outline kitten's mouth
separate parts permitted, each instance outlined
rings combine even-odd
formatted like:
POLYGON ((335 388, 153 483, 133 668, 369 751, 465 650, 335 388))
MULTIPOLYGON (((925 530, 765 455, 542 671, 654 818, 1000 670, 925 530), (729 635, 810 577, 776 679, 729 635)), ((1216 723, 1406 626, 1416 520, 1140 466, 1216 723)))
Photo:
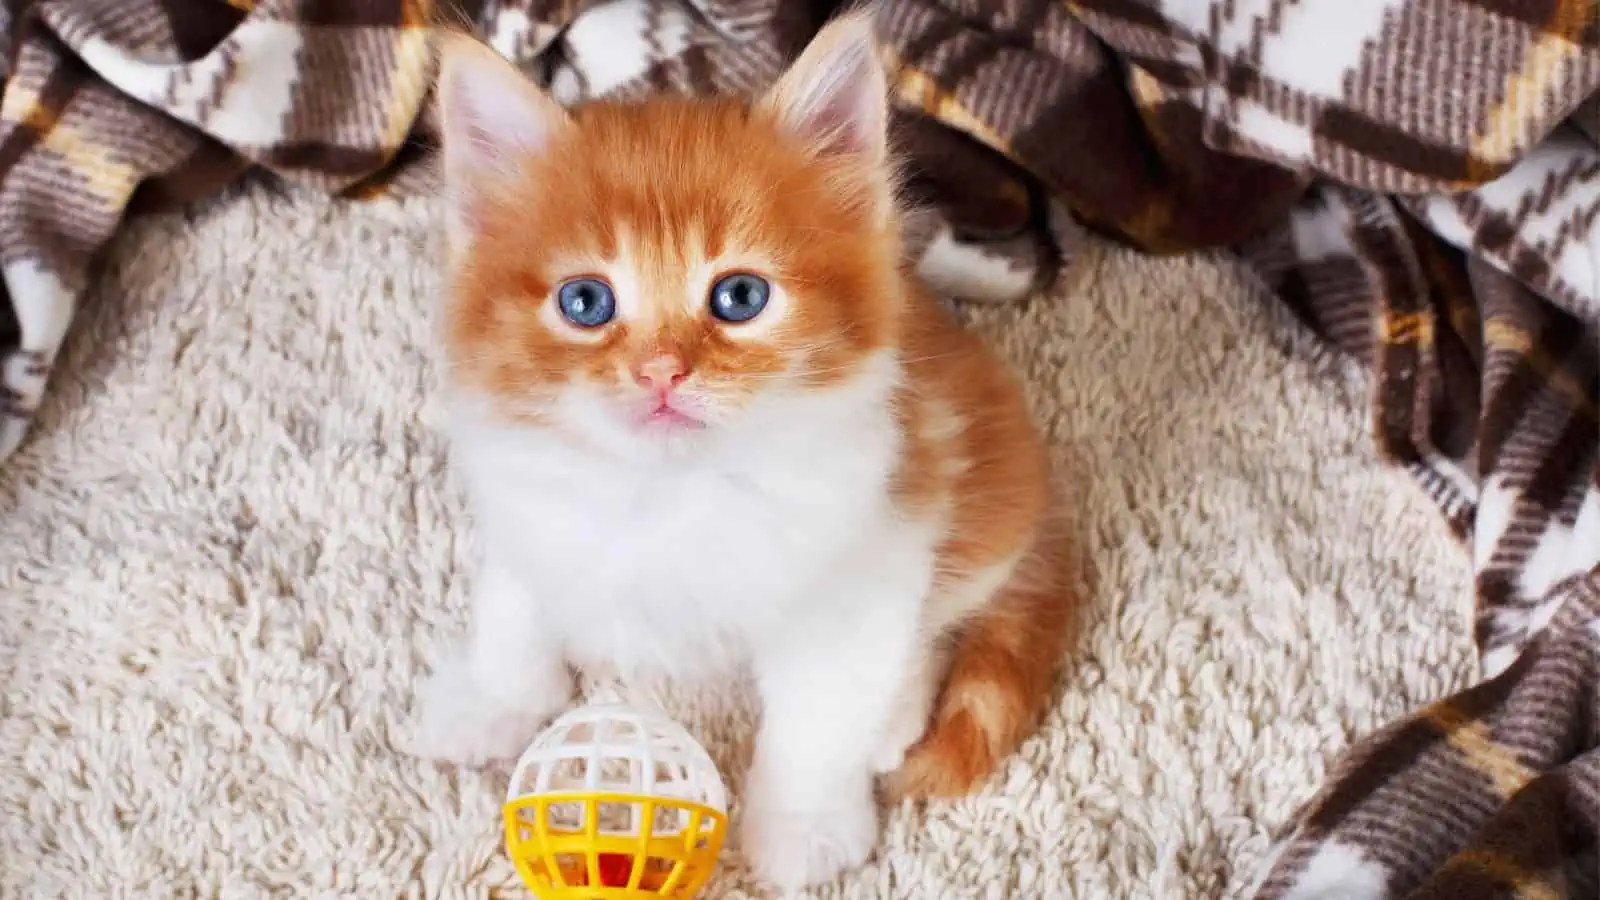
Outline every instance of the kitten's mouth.
POLYGON ((667 402, 660 402, 643 416, 642 423, 645 427, 668 429, 699 429, 705 427, 705 422, 673 406, 667 402))

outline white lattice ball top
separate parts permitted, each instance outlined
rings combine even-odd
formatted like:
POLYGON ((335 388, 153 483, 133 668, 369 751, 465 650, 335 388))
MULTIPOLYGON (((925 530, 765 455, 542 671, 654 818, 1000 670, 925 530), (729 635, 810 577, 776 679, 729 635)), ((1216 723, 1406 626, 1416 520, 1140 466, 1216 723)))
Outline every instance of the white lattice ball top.
MULTIPOLYGON (((507 802, 534 795, 555 799, 563 795, 621 794, 642 798, 663 798, 703 805, 726 815, 727 807, 726 787, 708 753, 687 730, 662 713, 619 703, 582 706, 560 716, 534 740, 519 760, 508 787, 507 802)), ((638 835, 641 823, 633 804, 617 804, 616 815, 606 816, 605 804, 601 804, 600 833, 638 835)), ((679 817, 658 815, 652 831, 659 836, 687 826, 676 821, 679 817)), ((551 804, 552 818, 559 818, 558 804, 551 804)), ((573 804, 574 816, 583 816, 578 804, 573 804)))

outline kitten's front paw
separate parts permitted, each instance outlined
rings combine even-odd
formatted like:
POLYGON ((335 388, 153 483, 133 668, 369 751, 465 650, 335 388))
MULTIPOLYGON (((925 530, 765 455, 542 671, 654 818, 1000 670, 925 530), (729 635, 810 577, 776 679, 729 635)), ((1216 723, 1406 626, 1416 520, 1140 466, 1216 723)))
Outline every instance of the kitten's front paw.
POLYGON ((929 712, 926 705, 907 705, 897 711, 880 739, 871 760, 873 774, 881 775, 893 772, 901 766, 909 749, 920 740, 927 730, 929 712))
POLYGON ((876 805, 869 794, 854 801, 824 805, 820 798, 791 808, 758 804, 745 807, 739 840, 743 855, 758 877, 781 889, 792 890, 830 881, 843 872, 862 865, 871 854, 877 839, 878 821, 876 805))
POLYGON ((472 675, 465 658, 453 658, 445 662, 423 686, 419 694, 420 718, 410 751, 418 756, 475 767, 494 760, 515 758, 522 753, 548 719, 567 702, 567 692, 559 685, 535 685, 533 690, 520 691, 516 700, 487 693, 472 675))

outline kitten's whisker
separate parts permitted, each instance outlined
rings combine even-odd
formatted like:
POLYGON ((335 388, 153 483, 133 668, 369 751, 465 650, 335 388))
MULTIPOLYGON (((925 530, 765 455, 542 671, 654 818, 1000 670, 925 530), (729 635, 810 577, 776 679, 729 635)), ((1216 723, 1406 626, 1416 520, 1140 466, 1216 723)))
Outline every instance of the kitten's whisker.
POLYGON ((813 226, 793 226, 793 230, 804 234, 821 235, 836 237, 849 236, 850 232, 833 229, 829 229, 813 226))
POLYGON ((916 357, 903 358, 897 361, 903 366, 906 365, 938 361, 962 355, 956 352, 946 352, 948 353, 933 354, 916 357))

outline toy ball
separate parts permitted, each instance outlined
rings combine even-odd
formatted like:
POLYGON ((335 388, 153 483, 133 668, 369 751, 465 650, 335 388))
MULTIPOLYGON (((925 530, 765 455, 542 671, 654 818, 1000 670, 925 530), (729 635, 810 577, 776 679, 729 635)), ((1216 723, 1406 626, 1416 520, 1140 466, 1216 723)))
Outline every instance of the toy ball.
POLYGON ((685 729, 661 713, 617 703, 584 706, 559 716, 522 754, 513 773, 503 809, 507 851, 526 885, 540 900, 638 900, 655 897, 690 898, 703 887, 714 868, 726 834, 727 798, 724 784, 708 753, 685 729))

